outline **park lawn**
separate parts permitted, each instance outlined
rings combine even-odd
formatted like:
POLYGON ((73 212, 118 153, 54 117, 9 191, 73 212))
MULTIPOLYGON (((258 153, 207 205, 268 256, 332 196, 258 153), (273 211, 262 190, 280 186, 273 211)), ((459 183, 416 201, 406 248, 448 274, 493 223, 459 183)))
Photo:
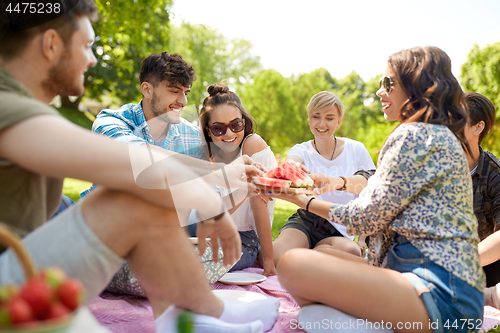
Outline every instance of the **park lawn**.
MULTIPOLYGON (((280 230, 283 225, 292 214, 297 210, 297 206, 291 203, 278 199, 275 206, 274 215, 274 220, 272 228, 272 232, 273 240, 278 236, 280 230)), ((63 193, 74 201, 78 201, 80 198, 80 193, 89 188, 92 184, 88 182, 74 179, 66 178, 64 182, 63 193)))

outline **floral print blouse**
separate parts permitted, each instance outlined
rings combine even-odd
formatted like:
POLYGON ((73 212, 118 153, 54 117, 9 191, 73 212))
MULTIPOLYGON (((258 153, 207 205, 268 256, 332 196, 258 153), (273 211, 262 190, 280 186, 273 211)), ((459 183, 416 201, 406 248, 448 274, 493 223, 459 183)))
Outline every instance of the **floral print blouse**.
POLYGON ((391 245, 392 236, 396 232, 406 237, 417 249, 434 262, 481 291, 485 285, 484 273, 480 265, 477 245, 479 241, 477 230, 477 221, 473 211, 473 201, 472 184, 467 162, 462 146, 454 134, 445 126, 421 123, 401 124, 388 138, 379 156, 377 171, 368 181, 367 187, 362 191, 358 198, 345 205, 333 205, 329 212, 330 220, 345 225, 349 234, 362 234, 370 235, 370 242, 368 258, 370 264, 382 266, 391 245))

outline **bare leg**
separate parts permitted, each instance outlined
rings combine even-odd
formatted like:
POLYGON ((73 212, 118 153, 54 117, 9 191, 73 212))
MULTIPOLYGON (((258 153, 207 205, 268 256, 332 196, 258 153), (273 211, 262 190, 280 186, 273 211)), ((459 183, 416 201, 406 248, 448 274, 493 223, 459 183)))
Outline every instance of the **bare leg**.
POLYGON ((274 262, 276 266, 284 253, 291 249, 296 248, 304 248, 309 249, 309 242, 307 237, 301 230, 289 228, 283 230, 273 243, 273 250, 274 262))
POLYGON ((328 254, 304 249, 293 249, 283 255, 277 267, 279 280, 282 285, 296 300, 302 306, 314 303, 321 303, 342 311, 353 316, 375 322, 391 322, 395 328, 398 322, 422 322, 423 332, 431 332, 428 328, 428 316, 426 308, 409 281, 398 272, 388 269, 384 269, 336 256, 332 252, 328 254))
POLYGON ((119 256, 127 259, 132 270, 136 276, 151 303, 155 316, 159 316, 171 303, 199 314, 204 314, 218 318, 223 310, 223 302, 213 294, 208 282, 203 283, 206 279, 202 266, 184 230, 180 227, 176 212, 152 205, 132 195, 123 192, 111 191, 100 188, 90 195, 83 203, 82 209, 84 217, 89 226, 104 243, 119 256))
POLYGON ((345 237, 330 237, 323 239, 317 243, 315 249, 321 246, 328 246, 334 249, 338 250, 360 257, 361 255, 361 251, 359 245, 355 242, 345 237))

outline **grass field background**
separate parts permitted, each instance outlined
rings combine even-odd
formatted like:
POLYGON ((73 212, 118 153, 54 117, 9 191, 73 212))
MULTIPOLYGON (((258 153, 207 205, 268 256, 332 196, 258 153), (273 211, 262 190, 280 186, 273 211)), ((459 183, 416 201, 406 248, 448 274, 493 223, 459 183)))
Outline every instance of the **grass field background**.
MULTIPOLYGON (((278 235, 280 230, 283 225, 292 214, 297 210, 297 206, 289 202, 278 199, 275 206, 274 215, 274 220, 272 228, 273 241, 278 235)), ((91 186, 91 183, 74 179, 66 178, 64 183, 63 192, 66 196, 70 197, 75 202, 80 199, 80 193, 87 189, 91 186)))

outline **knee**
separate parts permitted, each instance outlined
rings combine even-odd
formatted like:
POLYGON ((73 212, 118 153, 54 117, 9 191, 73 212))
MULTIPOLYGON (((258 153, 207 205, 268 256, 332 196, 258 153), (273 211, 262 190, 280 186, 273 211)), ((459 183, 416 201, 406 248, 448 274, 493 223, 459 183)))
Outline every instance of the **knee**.
POLYGON ((289 250, 282 255, 278 263, 276 268, 279 280, 284 287, 293 281, 296 281, 302 270, 304 261, 308 261, 307 254, 310 250, 304 249, 299 249, 297 248, 289 250))
POLYGON ((359 246, 355 241, 352 242, 345 246, 344 251, 348 253, 356 256, 361 257, 361 250, 359 246))

